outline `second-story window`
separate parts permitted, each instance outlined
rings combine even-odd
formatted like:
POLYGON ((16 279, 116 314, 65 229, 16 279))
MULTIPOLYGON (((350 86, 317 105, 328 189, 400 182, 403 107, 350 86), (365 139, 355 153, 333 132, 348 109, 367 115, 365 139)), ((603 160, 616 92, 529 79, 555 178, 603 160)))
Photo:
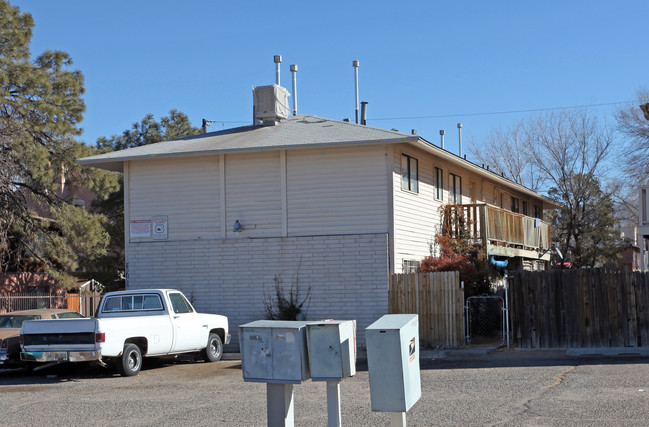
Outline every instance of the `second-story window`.
POLYGON ((450 172, 449 177, 449 204, 462 204, 462 184, 461 177, 450 172))
POLYGON ((542 213, 541 209, 538 205, 534 205, 534 217, 542 219, 542 213))
POLYGON ((401 160, 401 173, 402 177, 401 182, 401 189, 414 192, 418 192, 418 161, 416 158, 403 154, 401 160))
POLYGON ((444 199, 443 198, 443 171, 441 168, 435 167, 435 199, 440 200, 444 199))
POLYGON ((522 204, 522 212, 524 215, 528 215, 528 205, 527 201, 523 201, 522 204))
POLYGON ((511 211, 513 212, 518 213, 520 212, 519 205, 519 199, 514 197, 512 197, 511 200, 511 211))

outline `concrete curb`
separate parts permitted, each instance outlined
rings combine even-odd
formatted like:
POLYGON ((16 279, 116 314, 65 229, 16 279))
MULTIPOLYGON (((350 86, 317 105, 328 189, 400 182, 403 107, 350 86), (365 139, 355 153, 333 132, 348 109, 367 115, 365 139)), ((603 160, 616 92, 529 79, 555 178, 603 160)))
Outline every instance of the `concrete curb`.
MULTIPOLYGON (((457 349, 420 349, 420 360, 441 359, 459 357, 486 356, 493 353, 508 353, 514 357, 516 353, 525 354, 530 354, 535 353, 541 356, 545 355, 550 356, 562 355, 575 357, 584 356, 649 356, 649 347, 622 347, 600 348, 559 348, 537 349, 508 348, 501 346, 493 347, 468 347, 457 349)), ((223 353, 223 360, 234 361, 240 361, 241 357, 240 353, 232 353, 223 353)), ((360 350, 357 354, 357 360, 367 360, 367 355, 366 351, 360 350)))
POLYGON ((610 348, 572 348, 566 349, 566 355, 573 356, 593 355, 614 356, 649 356, 649 347, 612 347, 610 348))

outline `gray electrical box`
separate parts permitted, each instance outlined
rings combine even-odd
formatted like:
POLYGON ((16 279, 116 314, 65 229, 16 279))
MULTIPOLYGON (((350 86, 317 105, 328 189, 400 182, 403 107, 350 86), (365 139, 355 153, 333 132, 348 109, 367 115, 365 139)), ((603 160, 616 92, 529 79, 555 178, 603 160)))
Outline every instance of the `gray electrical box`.
POLYGON ((366 340, 372 411, 389 412, 406 412, 421 398, 421 388, 419 354, 418 316, 414 314, 390 314, 382 317, 366 328, 366 340))
POLYGON ((304 321, 285 321, 259 320, 239 326, 239 339, 244 381, 273 383, 298 384, 305 380, 310 378, 306 340, 306 326, 304 321))
POLYGON ((355 375, 356 351, 356 320, 327 320, 327 321, 307 323, 307 340, 310 370, 313 381, 341 381, 341 379, 355 375))

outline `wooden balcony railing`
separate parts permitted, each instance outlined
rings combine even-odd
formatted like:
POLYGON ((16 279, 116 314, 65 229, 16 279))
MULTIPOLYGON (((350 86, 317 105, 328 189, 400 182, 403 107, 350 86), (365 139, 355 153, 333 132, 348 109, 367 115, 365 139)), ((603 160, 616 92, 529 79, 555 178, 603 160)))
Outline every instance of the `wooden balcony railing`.
POLYGON ((550 227, 548 223, 539 219, 483 204, 472 204, 468 205, 446 205, 444 212, 443 225, 446 231, 458 236, 462 233, 468 233, 468 238, 485 247, 489 255, 517 256, 534 259, 550 260, 550 227))

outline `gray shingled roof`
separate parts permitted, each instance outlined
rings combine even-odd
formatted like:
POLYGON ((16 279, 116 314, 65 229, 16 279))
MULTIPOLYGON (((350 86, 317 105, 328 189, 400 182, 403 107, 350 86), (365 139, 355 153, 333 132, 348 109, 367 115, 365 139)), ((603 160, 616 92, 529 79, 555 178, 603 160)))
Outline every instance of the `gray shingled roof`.
POLYGON ((399 132, 317 117, 310 115, 298 115, 287 119, 274 126, 246 126, 198 135, 173 141, 167 141, 108 153, 79 159, 78 162, 86 166, 93 166, 111 170, 122 171, 123 161, 147 158, 174 156, 196 155, 215 153, 299 147, 372 143, 414 142, 419 140, 418 136, 399 132))

